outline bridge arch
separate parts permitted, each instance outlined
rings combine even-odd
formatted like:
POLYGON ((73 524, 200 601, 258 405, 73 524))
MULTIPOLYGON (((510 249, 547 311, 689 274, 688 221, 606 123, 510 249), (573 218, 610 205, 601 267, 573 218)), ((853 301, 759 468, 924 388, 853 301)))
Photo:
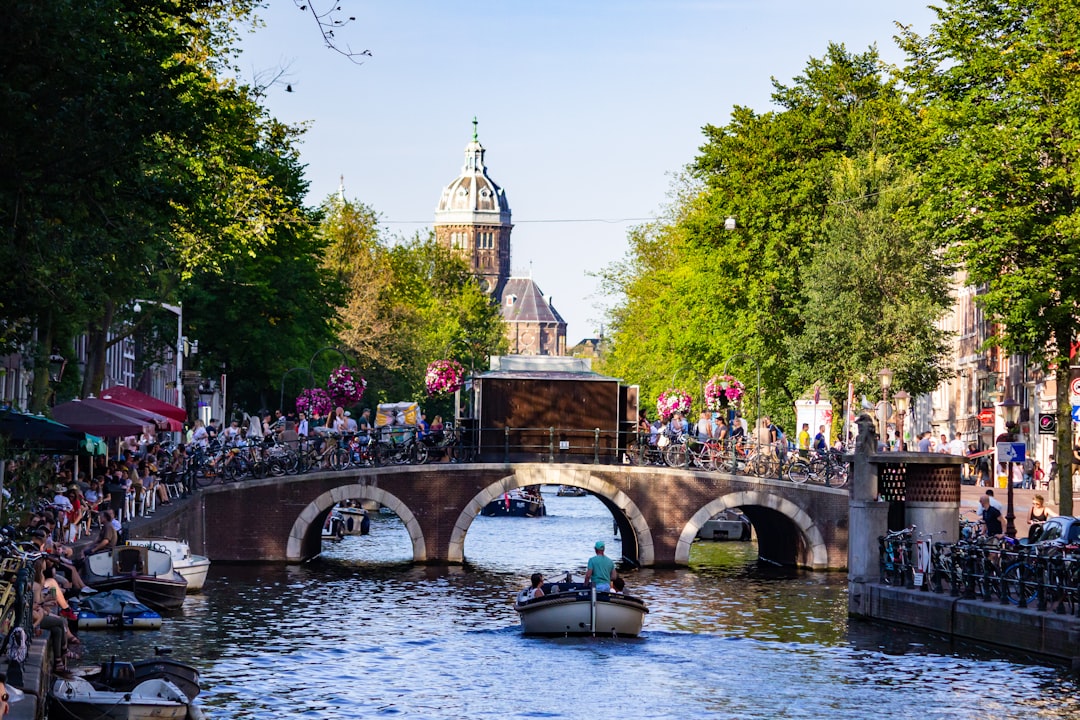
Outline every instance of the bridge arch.
POLYGON ((675 551, 675 564, 688 565, 690 548, 700 529, 708 520, 726 509, 741 508, 755 527, 761 548, 763 540, 786 555, 792 555, 796 564, 816 570, 824 570, 829 568, 828 548, 823 534, 809 514, 789 499, 761 490, 754 489, 729 493, 706 504, 689 519, 681 533, 675 551), (786 538, 769 539, 763 535, 764 525, 778 515, 788 519, 796 534, 795 548, 786 538))
POLYGON ((624 555, 639 565, 654 565, 655 553, 650 526, 637 504, 624 492, 612 483, 595 476, 589 466, 557 465, 528 465, 517 468, 514 472, 486 486, 468 502, 458 516, 450 536, 447 560, 452 563, 464 563, 464 543, 466 534, 473 521, 488 503, 513 489, 531 485, 556 484, 582 488, 598 496, 609 509, 622 515, 621 520, 616 514, 616 519, 623 534, 624 555), (625 533, 628 527, 632 536, 632 549, 625 533))
POLYGON ((347 500, 372 500, 388 508, 397 514, 407 530, 412 546, 414 562, 427 562, 427 551, 425 537, 416 516, 401 499, 381 488, 371 485, 354 483, 332 488, 313 499, 300 513, 293 524, 287 540, 286 553, 288 562, 300 562, 316 555, 321 544, 322 526, 329 511, 335 504, 347 500))

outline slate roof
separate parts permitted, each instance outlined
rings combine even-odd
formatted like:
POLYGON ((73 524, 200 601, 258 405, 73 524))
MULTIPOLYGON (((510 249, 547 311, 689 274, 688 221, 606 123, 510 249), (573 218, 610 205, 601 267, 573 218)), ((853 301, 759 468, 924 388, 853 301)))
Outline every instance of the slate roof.
POLYGON ((507 322, 524 322, 557 323, 565 325, 565 321, 553 306, 548 302, 538 286, 531 278, 512 277, 507 280, 500 298, 500 304, 503 320, 507 322), (514 297, 513 303, 507 301, 514 297))

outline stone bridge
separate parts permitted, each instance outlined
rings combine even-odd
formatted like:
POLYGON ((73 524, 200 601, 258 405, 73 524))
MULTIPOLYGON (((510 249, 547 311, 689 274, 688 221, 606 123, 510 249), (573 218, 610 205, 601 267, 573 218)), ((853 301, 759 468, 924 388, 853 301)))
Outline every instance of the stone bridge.
POLYGON ((252 480, 202 489, 197 498, 201 510, 190 519, 198 526, 179 529, 214 560, 301 562, 321 552, 321 529, 334 503, 349 499, 374 501, 398 513, 409 535, 415 563, 464 563, 465 538, 473 520, 489 501, 521 485, 554 484, 585 488, 610 509, 622 536, 624 560, 643 566, 663 567, 686 566, 696 533, 706 521, 727 508, 740 508, 753 524, 763 559, 819 570, 847 567, 848 525, 848 494, 846 490, 720 473, 619 465, 530 463, 479 463, 383 467, 252 480))

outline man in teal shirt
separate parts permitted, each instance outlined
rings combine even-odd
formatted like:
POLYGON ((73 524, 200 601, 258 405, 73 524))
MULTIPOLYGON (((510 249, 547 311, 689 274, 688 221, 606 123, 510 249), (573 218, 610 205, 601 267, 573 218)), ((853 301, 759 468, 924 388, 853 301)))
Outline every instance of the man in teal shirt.
POLYGON ((595 555, 588 561, 585 576, 585 584, 593 581, 598 592, 609 592, 611 580, 617 576, 614 562, 609 558, 605 556, 605 545, 603 541, 597 541, 595 545, 595 555))

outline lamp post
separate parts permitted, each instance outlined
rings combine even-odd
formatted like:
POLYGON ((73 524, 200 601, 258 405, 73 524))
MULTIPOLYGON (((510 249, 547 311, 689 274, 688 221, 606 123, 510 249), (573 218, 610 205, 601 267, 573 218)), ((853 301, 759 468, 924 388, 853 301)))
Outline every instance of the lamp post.
POLYGON ((137 314, 142 311, 141 303, 147 303, 159 306, 178 316, 178 329, 175 351, 177 378, 176 376, 177 403, 178 407, 184 408, 182 376, 185 340, 183 334, 183 317, 182 302, 175 305, 159 301, 142 299, 136 299, 133 309, 137 314))
POLYGON ((879 378, 882 391, 882 405, 880 415, 880 427, 881 437, 886 441, 886 450, 888 446, 887 425, 889 413, 888 398, 888 391, 893 380, 894 372, 888 368, 883 368, 878 373, 879 378))
POLYGON ((902 453, 905 449, 904 431, 905 427, 905 418, 909 405, 910 397, 908 393, 902 389, 893 395, 896 413, 898 417, 898 451, 902 453))
MULTIPOLYGON (((1011 397, 998 404, 1001 415, 1005 422, 1006 432, 998 437, 998 441, 1016 442, 1016 425, 1019 419, 1021 405, 1011 397)), ((1013 468, 1014 464, 1011 459, 1007 464, 1007 476, 1006 480, 1007 492, 1006 525, 1005 532, 1008 537, 1015 538, 1016 534, 1013 483, 1013 468)))

